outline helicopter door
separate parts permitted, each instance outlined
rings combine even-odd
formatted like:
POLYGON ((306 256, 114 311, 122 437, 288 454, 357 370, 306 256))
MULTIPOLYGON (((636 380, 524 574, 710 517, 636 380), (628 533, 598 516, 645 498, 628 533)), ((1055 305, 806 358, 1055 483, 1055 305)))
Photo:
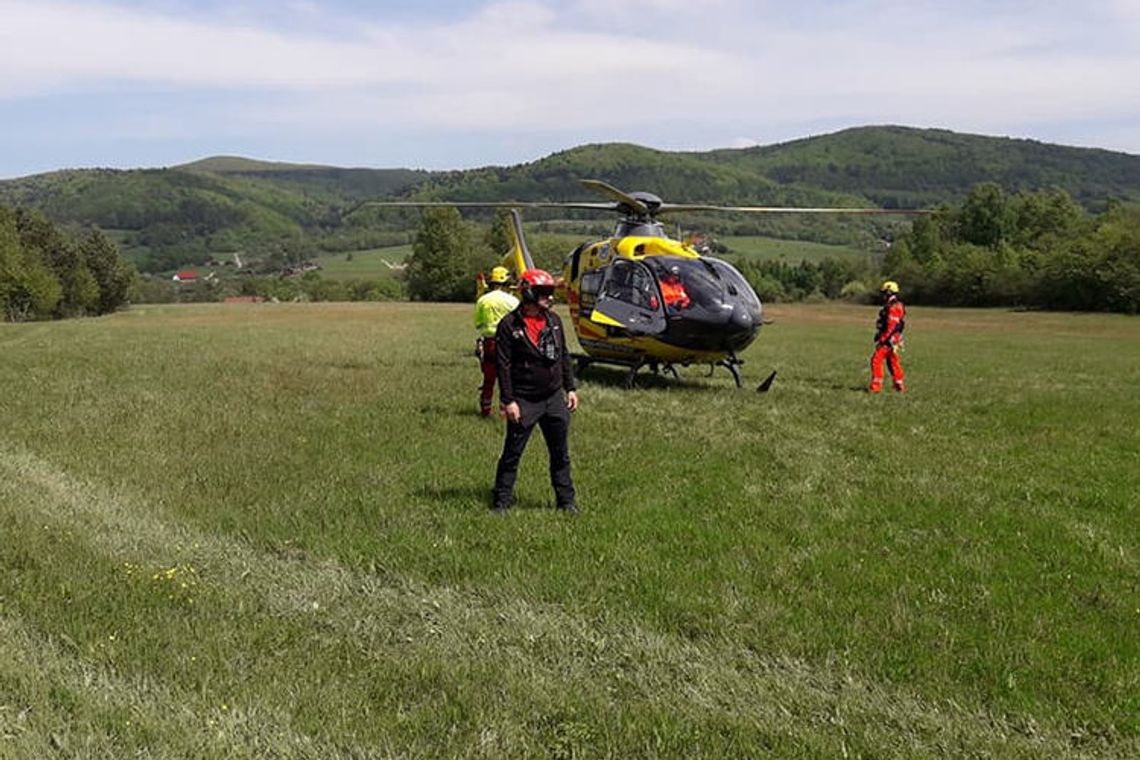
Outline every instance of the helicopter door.
POLYGON ((639 262, 618 259, 607 267, 598 298, 590 318, 593 322, 614 327, 624 328, 632 334, 655 334, 665 331, 666 321, 654 278, 646 266, 639 262))

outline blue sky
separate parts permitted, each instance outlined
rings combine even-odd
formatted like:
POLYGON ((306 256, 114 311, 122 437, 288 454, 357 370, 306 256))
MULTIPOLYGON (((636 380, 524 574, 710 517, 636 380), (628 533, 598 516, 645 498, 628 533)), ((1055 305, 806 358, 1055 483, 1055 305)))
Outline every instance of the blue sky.
POLYGON ((1031 1, 818 0, 590 0, 483 2, 472 0, 293 0, 151 0, 0 0, 0 179, 65 168, 169 166, 216 154, 343 166, 445 169, 523 163, 582 143, 625 141, 665 150, 698 150, 774 143, 866 124, 903 124, 1140 153, 1140 0, 1031 1))

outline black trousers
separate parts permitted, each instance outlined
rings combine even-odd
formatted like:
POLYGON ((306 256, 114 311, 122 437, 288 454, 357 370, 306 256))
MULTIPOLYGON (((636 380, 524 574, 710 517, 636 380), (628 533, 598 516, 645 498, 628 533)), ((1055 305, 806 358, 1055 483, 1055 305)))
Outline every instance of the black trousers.
POLYGON ((494 507, 504 507, 509 505, 517 477, 519 463, 536 423, 541 430, 549 453, 550 480, 555 494, 557 506, 564 507, 575 503, 575 491, 572 483, 568 439, 570 415, 564 394, 559 392, 541 401, 516 400, 520 407, 521 418, 518 423, 508 422, 503 450, 498 463, 493 491, 494 507))

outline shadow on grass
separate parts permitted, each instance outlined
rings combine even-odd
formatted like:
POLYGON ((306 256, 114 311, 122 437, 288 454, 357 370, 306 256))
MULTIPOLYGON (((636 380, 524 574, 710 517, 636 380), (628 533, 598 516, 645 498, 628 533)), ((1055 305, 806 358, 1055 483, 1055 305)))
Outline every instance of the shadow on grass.
MULTIPOLYGON (((438 504, 449 509, 467 511, 478 509, 490 513, 491 499, 490 479, 487 486, 424 486, 416 489, 413 494, 417 499, 438 504)), ((511 509, 526 510, 553 510, 552 497, 546 501, 516 494, 511 509)))
MULTIPOLYGON (((809 387, 833 391, 852 391, 866 394, 867 386, 866 382, 852 383, 848 381, 841 381, 833 378, 815 377, 801 378, 796 381, 800 384, 809 387)), ((780 382, 777 378, 776 383, 780 382)))
MULTIPOLYGON (((625 384, 629 373, 628 369, 615 366, 592 365, 577 375, 578 379, 596 385, 621 389, 626 389, 625 384)), ((655 374, 647 368, 643 368, 636 374, 633 385, 633 389, 658 389, 674 387, 697 387, 698 384, 683 377, 676 379, 669 374, 659 373, 655 374)))

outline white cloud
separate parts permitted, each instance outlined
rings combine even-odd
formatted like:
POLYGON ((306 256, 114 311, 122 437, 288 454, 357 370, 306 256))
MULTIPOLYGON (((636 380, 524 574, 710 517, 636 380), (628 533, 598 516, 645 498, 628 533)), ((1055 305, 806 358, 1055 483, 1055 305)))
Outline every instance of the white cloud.
MULTIPOLYGON (((108 2, 0 0, 0 109, 98 91, 113 111, 153 108, 147 128, 164 135, 166 124, 208 135, 296 133, 312 141, 341 133, 398 130, 453 136, 540 133, 638 141, 660 145, 730 144, 736 135, 794 137, 809 130, 862 123, 901 123, 1000 133, 1065 122, 1071 135, 1075 117, 1113 123, 1114 134, 1124 133, 1140 102, 1140 54, 1133 43, 1140 21, 1140 1, 1104 0, 1078 7, 1066 3, 964 0, 954 4, 921 0, 902 5, 884 0, 774 2, 661 0, 467 3, 434 20, 422 15, 392 21, 367 5, 295 0, 270 7, 254 2, 194 14, 141 10, 108 2)), ((139 135, 138 122, 123 118, 122 134, 139 135)))

